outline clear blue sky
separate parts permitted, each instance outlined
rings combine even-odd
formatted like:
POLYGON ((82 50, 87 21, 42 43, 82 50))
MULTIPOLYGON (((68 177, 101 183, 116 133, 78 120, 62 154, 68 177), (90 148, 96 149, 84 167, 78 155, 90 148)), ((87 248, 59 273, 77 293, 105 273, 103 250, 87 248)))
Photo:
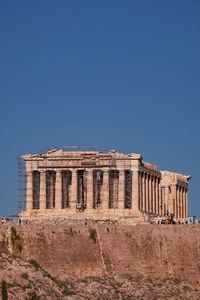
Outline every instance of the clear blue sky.
POLYGON ((171 0, 167 1, 108 1, 54 1, 48 0, 36 1, 0 1, 0 167, 0 215, 7 216, 15 211, 17 199, 17 155, 37 152, 41 148, 53 145, 87 145, 93 147, 109 147, 121 151, 141 153, 146 161, 156 164, 160 170, 164 169, 192 175, 189 196, 189 214, 200 216, 200 199, 199 195, 200 181, 200 12, 200 1, 171 0))

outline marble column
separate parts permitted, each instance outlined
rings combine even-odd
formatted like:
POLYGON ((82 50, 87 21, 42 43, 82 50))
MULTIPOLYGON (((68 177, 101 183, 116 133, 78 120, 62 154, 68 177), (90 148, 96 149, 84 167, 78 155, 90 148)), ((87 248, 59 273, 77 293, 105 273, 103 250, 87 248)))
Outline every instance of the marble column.
POLYGON ((183 217, 182 216, 182 211, 181 198, 181 188, 179 185, 179 218, 183 217))
POLYGON ((182 198, 183 212, 183 218, 185 218, 185 189, 183 186, 182 194, 182 198))
POLYGON ((149 211, 151 214, 152 210, 152 177, 150 173, 149 178, 149 211))
POLYGON ((179 188, 177 184, 176 187, 176 217, 179 218, 179 188))
POLYGON ((176 194, 176 185, 172 185, 171 188, 172 198, 174 202, 174 208, 173 213, 175 218, 177 214, 177 203, 176 205, 177 201, 176 197, 177 199, 176 194))
POLYGON ((108 209, 109 207, 109 169, 103 169, 103 192, 102 207, 104 209, 108 209))
POLYGON ((160 202, 159 199, 160 201, 159 196, 159 180, 161 179, 157 178, 156 179, 156 195, 157 203, 156 208, 157 206, 157 214, 160 214, 160 202))
POLYGON ((93 169, 88 169, 86 170, 88 174, 87 175, 87 209, 92 209, 93 207, 93 169))
POLYGON ((56 173, 55 191, 55 208, 60 209, 62 208, 62 170, 57 170, 56 173))
POLYGON ((33 209, 33 176, 32 172, 27 172, 27 183, 26 198, 26 209, 33 209))
POLYGON ((46 209, 46 172, 43 170, 41 170, 40 173, 40 209, 46 209))
POLYGON ((181 187, 181 208, 182 206, 181 213, 182 211, 181 215, 182 213, 182 218, 184 218, 184 207, 183 194, 184 193, 183 190, 185 188, 181 187))
POLYGON ((152 212, 155 213, 155 179, 153 175, 152 178, 152 212))
POLYGON ((143 188, 142 183, 143 173, 141 172, 139 172, 139 187, 140 197, 139 201, 140 199, 139 204, 139 209, 142 210, 143 210, 143 188))
POLYGON ((146 175, 147 174, 143 173, 142 182, 143 196, 143 211, 146 211, 146 182, 145 177, 146 175))
POLYGON ((149 174, 146 174, 146 211, 149 212, 149 174))
POLYGON ((77 173, 78 175, 77 169, 72 169, 71 172, 72 176, 71 189, 71 201, 70 206, 72 209, 76 209, 77 199, 77 173))
POLYGON ((185 192, 185 201, 186 213, 186 217, 188 217, 188 189, 186 189, 185 192))
POLYGON ((165 190, 166 188, 165 187, 161 187, 162 201, 162 216, 165 216, 166 212, 166 202, 165 199, 166 201, 165 196, 165 190))
POLYGON ((138 212, 139 208, 140 197, 139 188, 139 171, 137 170, 132 170, 132 210, 136 213, 138 212))
POLYGON ((118 208, 120 209, 124 209, 125 205, 125 170, 119 170, 119 177, 118 196, 119 194, 118 199, 118 208))

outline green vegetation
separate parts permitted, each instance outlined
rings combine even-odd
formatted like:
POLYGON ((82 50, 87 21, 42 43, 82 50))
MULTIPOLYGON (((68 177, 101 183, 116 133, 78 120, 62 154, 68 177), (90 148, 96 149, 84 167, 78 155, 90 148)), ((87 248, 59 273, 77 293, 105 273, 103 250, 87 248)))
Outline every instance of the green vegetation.
POLYGON ((15 227, 11 227, 11 238, 12 246, 14 247, 15 246, 15 242, 20 240, 20 236, 17 234, 16 229, 15 227))
POLYGON ((2 300, 7 300, 8 299, 7 286, 5 281, 3 279, 2 281, 1 288, 2 300))
POLYGON ((89 238, 91 238, 94 242, 95 244, 97 239, 97 234, 96 229, 89 228, 89 234, 90 232, 89 238))
POLYGON ((36 292, 30 292, 27 294, 31 297, 27 300, 40 300, 40 296, 37 295, 36 292))
POLYGON ((41 269, 42 271, 41 265, 40 267, 39 263, 38 263, 34 260, 32 259, 28 261, 29 263, 33 265, 33 266, 36 270, 41 269))
POLYGON ((27 280, 28 280, 29 276, 27 273, 23 273, 22 275, 21 273, 21 277, 27 280))
POLYGON ((20 242, 17 247, 20 252, 21 253, 23 249, 22 244, 20 242))
POLYGON ((42 268, 39 264, 39 263, 34 260, 29 260, 28 262, 33 265, 33 266, 36 270, 40 270, 44 273, 42 274, 47 277, 53 281, 58 287, 59 288, 62 290, 63 295, 72 295, 73 293, 74 292, 70 291, 65 282, 59 281, 46 271, 42 269, 42 268))
POLYGON ((180 284, 180 280, 181 279, 177 278, 175 280, 174 278, 174 283, 179 284, 180 284))
POLYGON ((13 283, 7 283, 7 288, 14 287, 16 285, 13 283))
POLYGON ((70 291, 67 286, 65 286, 62 291, 62 294, 68 296, 66 295, 71 295, 74 293, 70 291))
POLYGON ((153 280, 149 278, 146 280, 150 283, 153 283, 153 280))
POLYGON ((62 290, 62 294, 65 295, 72 295, 73 293, 74 292, 70 291, 65 282, 59 281, 54 277, 51 275, 46 271, 44 271, 44 276, 46 276, 50 279, 62 290))
POLYGON ((23 290, 29 289, 33 288, 32 287, 30 283, 28 284, 24 286, 23 285, 23 290))
POLYGON ((16 229, 15 227, 11 227, 11 242, 14 249, 15 246, 17 241, 17 248, 21 253, 22 251, 22 245, 20 241, 21 241, 21 238, 19 234, 17 234, 16 229))
POLYGON ((71 226, 70 228, 70 235, 73 236, 74 236, 73 230, 71 226))
POLYGON ((187 286, 183 286, 183 290, 186 291, 190 291, 190 288, 187 286))

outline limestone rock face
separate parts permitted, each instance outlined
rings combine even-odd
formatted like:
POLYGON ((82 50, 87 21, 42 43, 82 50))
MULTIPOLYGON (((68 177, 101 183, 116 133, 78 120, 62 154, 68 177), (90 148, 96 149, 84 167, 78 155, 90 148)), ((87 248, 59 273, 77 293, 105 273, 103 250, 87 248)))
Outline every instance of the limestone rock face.
POLYGON ((44 272, 40 270, 36 270, 30 263, 26 262, 19 258, 13 257, 6 254, 0 254, 0 278, 1 290, 2 288, 2 282, 4 281, 8 297, 9 300, 24 299, 61 299, 62 293, 54 282, 46 276, 45 276, 44 272))
POLYGON ((56 225, 50 224, 26 225, 16 228, 16 234, 18 238, 12 236, 11 226, 0 226, 0 252, 8 253, 23 258, 24 260, 35 259, 41 266, 41 267, 60 280, 70 279, 74 276, 83 279, 89 276, 98 276, 98 277, 118 275, 127 275, 136 276, 140 275, 152 278, 178 278, 191 281, 198 286, 200 282, 199 276, 200 264, 200 225, 134 225, 136 226, 113 224, 98 224, 94 223, 80 224, 70 223, 56 225))
MULTIPOLYGON (((1 292, 4 288, 4 296, 6 292, 9 299, 18 300, 25 299, 30 300, 36 299, 44 300, 48 299, 69 300, 104 299, 142 299, 147 300, 152 299, 156 299, 160 300, 165 299, 191 299, 196 300, 200 299, 200 290, 195 287, 189 282, 178 279, 163 279, 147 278, 143 276, 119 275, 112 275, 101 277, 90 277, 83 279, 76 277, 71 278, 67 283, 67 290, 62 288, 63 282, 59 289, 57 285, 58 281, 45 271, 39 268, 37 262, 33 262, 35 266, 18 258, 2 253, 0 256, 0 266, 1 270, 0 275, 0 286, 1 292)), ((61 283, 59 282, 59 287, 61 283)))

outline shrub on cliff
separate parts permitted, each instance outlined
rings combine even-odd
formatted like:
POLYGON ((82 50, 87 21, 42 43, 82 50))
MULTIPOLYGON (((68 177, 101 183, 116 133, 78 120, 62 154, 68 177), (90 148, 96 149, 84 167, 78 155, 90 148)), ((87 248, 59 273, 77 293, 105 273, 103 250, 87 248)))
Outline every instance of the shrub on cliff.
POLYGON ((89 238, 91 238, 94 242, 95 244, 97 239, 97 234, 96 229, 90 228, 89 229, 89 234, 90 232, 89 238))
POLYGON ((11 227, 11 241, 13 248, 16 247, 20 252, 21 254, 23 247, 22 249, 21 238, 19 234, 18 235, 16 229, 15 227, 11 227))
POLYGON ((53 281, 58 287, 59 288, 62 290, 62 294, 65 295, 71 295, 73 294, 72 290, 71 292, 65 282, 60 281, 58 280, 42 268, 39 264, 39 263, 32 259, 28 261, 29 263, 33 265, 33 267, 37 270, 41 270, 43 272, 43 276, 47 277, 53 281))
POLYGON ((7 300, 8 299, 7 286, 5 281, 3 279, 2 281, 1 288, 2 300, 7 300))

